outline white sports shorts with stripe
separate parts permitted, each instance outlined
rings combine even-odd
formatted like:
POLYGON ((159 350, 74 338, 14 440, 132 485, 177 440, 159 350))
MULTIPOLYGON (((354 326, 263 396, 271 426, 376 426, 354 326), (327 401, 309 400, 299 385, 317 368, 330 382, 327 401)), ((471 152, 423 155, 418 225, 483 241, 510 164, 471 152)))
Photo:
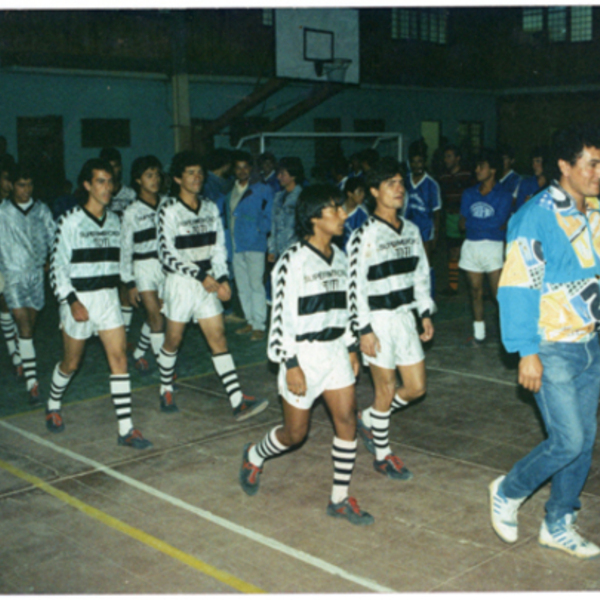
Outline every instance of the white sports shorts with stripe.
POLYGON ((303 342, 298 345, 297 358, 306 380, 307 390, 305 396, 297 396, 289 391, 286 380, 287 369, 284 363, 280 364, 278 379, 278 387, 279 393, 289 405, 302 409, 310 409, 315 401, 324 391, 341 389, 355 384, 355 378, 349 358, 348 349, 343 337, 327 342, 303 342))
POLYGON ((28 272, 12 272, 8 271, 4 273, 5 281, 4 295, 8 306, 11 310, 21 308, 32 308, 39 312, 44 306, 45 301, 44 290, 44 272, 42 267, 28 272))
POLYGON ((208 293, 200 282, 191 278, 169 273, 166 277, 163 300, 164 304, 162 312, 170 321, 186 323, 192 319, 196 321, 213 317, 222 313, 223 309, 221 303, 217 297, 216 293, 208 293))
POLYGON ((99 290, 84 292, 77 292, 77 298, 87 310, 89 317, 88 321, 82 322, 75 321, 72 315, 71 308, 68 303, 61 303, 59 308, 60 316, 60 326, 69 337, 76 339, 88 339, 97 332, 114 329, 124 326, 118 291, 116 288, 108 288, 99 290))
POLYGON ((415 318, 412 311, 399 311, 395 312, 385 311, 376 311, 371 314, 371 326, 380 343, 381 349, 374 358, 362 353, 364 365, 372 364, 379 367, 392 370, 399 366, 409 366, 420 362, 425 359, 421 341, 417 330, 415 318))
POLYGON ((166 276, 157 258, 144 260, 134 261, 133 268, 134 278, 138 292, 157 291, 159 298, 163 297, 166 276))

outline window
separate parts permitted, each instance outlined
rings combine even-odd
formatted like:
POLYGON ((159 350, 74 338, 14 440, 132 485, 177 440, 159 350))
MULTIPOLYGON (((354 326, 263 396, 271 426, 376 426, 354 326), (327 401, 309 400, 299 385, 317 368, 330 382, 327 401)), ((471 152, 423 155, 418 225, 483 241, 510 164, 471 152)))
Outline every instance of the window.
POLYGON ((593 36, 592 25, 592 6, 551 6, 546 8, 540 7, 522 8, 522 23, 523 31, 530 34, 544 32, 549 42, 579 42, 592 41, 593 36))
POLYGON ((549 41, 553 42, 566 41, 567 35, 567 22, 566 7, 548 7, 548 27, 549 41))
POLYGON ((458 130, 459 138, 459 147, 468 149, 468 154, 475 155, 479 152, 483 145, 483 122, 460 122, 458 130))
POLYGON ((534 7, 536 8, 523 8, 523 31, 531 33, 541 31, 543 30, 544 16, 543 8, 534 7))
POLYGON ((571 20, 571 42, 590 41, 592 40, 592 6, 570 6, 571 20))
POLYGON ((391 35, 392 39, 410 40, 419 40, 432 43, 442 44, 446 44, 447 15, 445 9, 410 9, 392 8, 391 19, 391 35))

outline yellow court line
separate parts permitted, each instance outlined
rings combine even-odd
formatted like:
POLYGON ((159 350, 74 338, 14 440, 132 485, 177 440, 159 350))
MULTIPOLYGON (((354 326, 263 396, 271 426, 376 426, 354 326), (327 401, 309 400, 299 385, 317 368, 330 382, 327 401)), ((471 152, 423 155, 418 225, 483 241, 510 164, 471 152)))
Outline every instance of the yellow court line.
POLYGON ((50 485, 37 477, 22 471, 8 463, 0 460, 0 467, 17 477, 26 481, 89 516, 112 528, 157 550, 231 587, 237 591, 245 593, 266 593, 265 591, 228 573, 199 560, 192 556, 145 532, 129 525, 97 509, 50 485))

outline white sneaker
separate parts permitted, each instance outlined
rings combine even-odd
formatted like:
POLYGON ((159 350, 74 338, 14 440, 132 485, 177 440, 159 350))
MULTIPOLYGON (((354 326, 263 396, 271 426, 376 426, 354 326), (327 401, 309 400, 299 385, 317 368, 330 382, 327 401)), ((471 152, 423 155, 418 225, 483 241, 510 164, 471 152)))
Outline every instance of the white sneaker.
POLYGON ((549 528, 545 519, 543 520, 538 540, 540 545, 550 548, 558 549, 578 558, 587 559, 596 558, 600 557, 600 548, 592 542, 584 538, 577 532, 573 522, 573 514, 567 514, 549 528))
POLYGON ((501 476, 495 480, 489 485, 491 522, 493 528, 497 535, 504 541, 508 543, 513 543, 517 541, 518 537, 518 532, 517 513, 520 506, 526 498, 514 499, 508 499, 499 489, 500 485, 506 476, 501 476))

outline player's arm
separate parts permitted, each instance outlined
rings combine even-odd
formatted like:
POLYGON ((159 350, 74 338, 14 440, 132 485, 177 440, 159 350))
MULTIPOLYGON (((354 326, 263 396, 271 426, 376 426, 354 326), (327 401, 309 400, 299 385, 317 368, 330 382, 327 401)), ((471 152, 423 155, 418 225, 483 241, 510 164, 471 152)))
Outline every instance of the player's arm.
POLYGON ((218 285, 217 296, 222 302, 228 301, 231 297, 231 289, 229 283, 229 274, 227 264, 227 251, 225 243, 225 237, 221 218, 217 207, 215 206, 214 216, 215 214, 216 242, 211 250, 211 261, 214 277, 218 285))
POLYGON ((50 209, 46 204, 42 204, 42 218, 45 235, 45 245, 46 257, 49 257, 51 251, 56 230, 56 224, 52 216, 52 213, 50 209))
POLYGON ((121 225, 120 272, 121 281, 127 286, 128 292, 128 298, 130 302, 134 307, 138 308, 138 303, 141 299, 136 286, 133 269, 134 239, 135 228, 133 211, 128 208, 124 213, 121 225))
POLYGON ((420 236, 418 236, 414 245, 416 254, 418 258, 417 264, 414 273, 414 279, 413 283, 416 303, 417 303, 417 311, 422 321, 422 325, 424 330, 420 337, 422 341, 429 341, 433 336, 433 325, 431 320, 431 316, 435 311, 436 307, 431 295, 431 280, 429 262, 422 242, 420 236))

